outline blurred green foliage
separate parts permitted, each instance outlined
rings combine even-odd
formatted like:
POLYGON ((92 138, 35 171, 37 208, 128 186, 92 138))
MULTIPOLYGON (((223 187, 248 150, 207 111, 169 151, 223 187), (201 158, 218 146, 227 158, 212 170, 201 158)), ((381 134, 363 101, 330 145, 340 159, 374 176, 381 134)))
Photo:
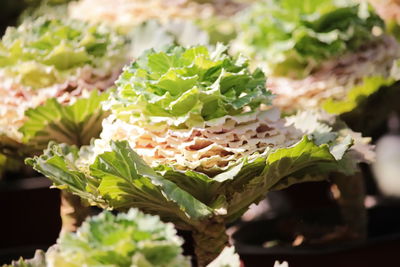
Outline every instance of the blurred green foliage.
POLYGON ((24 12, 31 13, 37 8, 43 5, 53 5, 51 6, 65 4, 72 0, 1 0, 0 17, 0 34, 3 35, 4 31, 9 26, 13 26, 17 24, 19 16, 24 12))

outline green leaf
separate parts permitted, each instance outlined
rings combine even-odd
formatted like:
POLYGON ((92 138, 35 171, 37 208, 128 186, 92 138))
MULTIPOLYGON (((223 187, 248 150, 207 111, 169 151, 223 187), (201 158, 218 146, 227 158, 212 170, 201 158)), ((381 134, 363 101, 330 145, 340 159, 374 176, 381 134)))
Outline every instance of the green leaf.
POLYGON ((79 149, 75 146, 69 146, 65 144, 58 145, 51 141, 48 146, 48 147, 40 157, 29 158, 25 160, 25 163, 32 166, 36 170, 43 174, 53 181, 54 185, 60 189, 65 189, 81 197, 99 203, 100 206, 104 201, 97 196, 96 189, 99 183, 93 179, 86 179, 85 174, 80 171, 76 165, 79 149))
POLYGON ((328 164, 333 166, 337 166, 337 162, 329 151, 329 147, 325 144, 318 146, 313 143, 308 137, 304 137, 299 143, 291 147, 278 149, 268 155, 264 162, 256 162, 258 167, 250 165, 253 163, 244 164, 243 168, 232 181, 232 185, 238 190, 232 194, 228 212, 230 216, 228 220, 234 220, 244 212, 250 204, 255 203, 263 199, 268 191, 285 188, 297 183, 327 179, 324 177, 317 177, 300 176, 295 179, 288 179, 293 174, 311 166, 318 166, 321 164, 328 164))
POLYGON ((202 221, 226 210, 228 221, 238 217, 251 204, 260 200, 267 192, 276 188, 284 188, 296 183, 317 180, 313 177, 302 176, 295 179, 287 179, 287 177, 311 166, 328 165, 337 168, 337 163, 326 144, 319 146, 305 136, 302 141, 291 147, 278 149, 265 155, 261 155, 252 160, 245 160, 241 163, 214 177, 194 171, 178 171, 166 166, 153 170, 131 149, 126 141, 112 143, 111 151, 99 155, 89 169, 83 168, 77 159, 79 155, 76 148, 65 146, 50 146, 43 156, 27 160, 28 163, 51 179, 57 187, 68 190, 100 206, 125 210, 131 207, 137 207, 149 213, 159 214, 163 219, 172 221, 184 229, 191 229, 190 227, 200 227, 202 221))
POLYGON ((329 113, 338 115, 343 113, 350 112, 356 108, 369 96, 377 92, 380 88, 385 86, 389 86, 396 81, 392 78, 385 78, 381 76, 372 76, 370 77, 365 77, 362 83, 353 87, 349 92, 348 90, 347 96, 343 99, 337 100, 333 98, 328 99, 322 104, 324 109, 329 113))
POLYGON ((56 146, 52 142, 42 156, 27 159, 26 163, 52 180, 56 187, 67 190, 88 200, 93 204, 125 210, 131 207, 138 207, 147 212, 158 214, 162 217, 189 225, 195 223, 212 215, 211 209, 175 184, 159 175, 152 169, 131 149, 126 141, 112 143, 112 151, 99 155, 88 170, 79 169, 78 154, 76 147, 64 145, 56 146))
POLYGON ((86 98, 80 98, 73 103, 65 105, 61 104, 55 99, 48 99, 44 105, 29 109, 25 113, 27 120, 19 130, 23 135, 23 143, 38 150, 45 148, 50 140, 61 143, 73 144, 79 146, 88 145, 91 139, 98 137, 102 129, 101 122, 109 113, 102 110, 101 102, 108 98, 109 93, 100 93, 95 90, 86 98))
POLYGON ((159 175, 152 169, 132 150, 127 142, 112 142, 112 152, 107 152, 98 156, 94 164, 90 166, 91 174, 100 180, 99 191, 102 196, 113 206, 117 208, 130 206, 126 204, 127 200, 131 206, 135 206, 135 202, 142 202, 140 207, 143 209, 153 213, 164 212, 157 210, 167 203, 164 209, 171 213, 175 213, 180 217, 186 217, 197 219, 205 218, 211 214, 211 210, 188 193, 166 179, 159 175), (161 206, 156 209, 153 207, 157 204, 161 206), (143 201, 149 201, 148 205, 143 201))
POLYGON ((327 176, 331 172, 340 172, 348 175, 358 171, 357 163, 361 162, 368 163, 370 162, 370 154, 373 154, 372 147, 368 145, 369 141, 363 140, 361 134, 354 132, 348 128, 346 124, 339 119, 333 116, 323 112, 309 111, 302 111, 292 116, 286 117, 287 123, 293 125, 314 140, 317 145, 328 144, 330 152, 339 165, 323 164, 302 170, 303 175, 310 176, 312 172, 315 175, 327 176), (359 156, 353 155, 354 151, 359 156))

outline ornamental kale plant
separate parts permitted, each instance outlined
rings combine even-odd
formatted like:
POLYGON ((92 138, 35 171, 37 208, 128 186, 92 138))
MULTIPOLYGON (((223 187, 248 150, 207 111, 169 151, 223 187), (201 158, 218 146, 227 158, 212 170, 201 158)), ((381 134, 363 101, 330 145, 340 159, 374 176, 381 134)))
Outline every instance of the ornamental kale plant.
MULTIPOLYGON (((43 17, 35 20, 28 20, 16 28, 9 28, 1 40, 0 49, 0 153, 10 158, 22 159, 40 153, 48 144, 51 140, 80 146, 89 144, 91 139, 99 136, 101 129, 101 120, 109 114, 101 109, 100 103, 108 97, 108 92, 103 92, 111 87, 121 71, 122 67, 126 60, 126 41, 122 36, 105 26, 85 23, 80 21, 57 19, 43 17)), ((81 206, 79 198, 63 193, 63 203, 69 207, 61 210, 68 213, 63 215, 63 229, 73 230, 87 215, 88 209, 81 206)))
POLYGON ((268 71, 275 76, 303 77, 309 74, 324 61, 340 56, 350 51, 356 51, 361 48, 363 44, 376 40, 377 36, 372 33, 374 28, 383 28, 385 23, 366 5, 357 3, 350 0, 343 1, 325 0, 321 1, 311 0, 303 1, 285 0, 281 1, 271 0, 265 0, 253 6, 243 14, 240 23, 241 31, 236 44, 239 50, 265 64, 268 71))
MULTIPOLYGON (((234 44, 235 50, 249 55, 262 65, 271 74, 267 85, 277 96, 274 103, 287 113, 292 113, 300 109, 304 110, 322 108, 330 113, 340 115, 353 130, 360 131, 367 135, 374 134, 380 121, 388 116, 388 110, 383 107, 376 111, 377 98, 383 98, 376 94, 390 94, 384 89, 379 93, 380 89, 393 85, 398 79, 398 69, 396 61, 400 56, 400 47, 396 39, 387 32, 385 25, 371 6, 364 2, 327 0, 321 1, 293 1, 289 0, 277 1, 269 0, 255 5, 245 12, 239 20, 241 34, 234 44)), ((396 105, 391 105, 391 110, 396 109, 396 105)))
POLYGON ((117 87, 104 106, 112 113, 103 123, 103 131, 99 139, 94 140, 90 146, 79 148, 65 144, 51 143, 42 155, 26 160, 28 164, 51 179, 55 186, 81 196, 93 205, 120 210, 136 207, 148 213, 159 215, 163 220, 173 222, 178 228, 192 231, 199 266, 205 266, 215 258, 229 242, 225 230, 225 224, 234 221, 253 203, 260 201, 268 191, 282 189, 297 183, 325 179, 326 173, 352 171, 354 159, 348 152, 354 144, 351 136, 334 131, 326 124, 317 120, 313 123, 297 125, 296 118, 282 119, 278 110, 271 106, 271 93, 265 87, 265 76, 261 70, 249 71, 247 60, 241 56, 233 58, 227 55, 225 46, 219 45, 212 51, 201 45, 188 48, 175 47, 159 52, 150 50, 126 67, 117 82, 117 87))
POLYGON ((108 211, 103 212, 96 216, 87 219, 77 231, 76 233, 66 233, 60 236, 56 245, 52 246, 46 253, 37 250, 34 260, 20 260, 12 263, 10 266, 29 266, 40 267, 53 266, 62 267, 95 266, 104 266, 127 267, 131 266, 144 267, 153 266, 172 267, 176 267, 180 266, 187 267, 191 266, 189 258, 182 255, 182 247, 183 241, 180 237, 176 235, 176 231, 173 225, 169 223, 164 223, 156 216, 146 215, 135 209, 131 209, 126 214, 122 213, 115 215, 108 211))
MULTIPOLYGON (((100 25, 93 25, 73 20, 67 20, 40 18, 34 21, 28 21, 17 28, 9 28, 0 43, 0 102, 1 113, 0 124, 0 149, 5 154, 11 154, 19 153, 21 157, 32 154, 32 150, 40 151, 46 144, 44 136, 50 137, 55 134, 55 140, 77 145, 88 144, 89 139, 87 130, 82 132, 82 126, 91 127, 87 123, 90 116, 100 116, 103 112, 98 109, 98 103, 107 96, 96 93, 89 94, 88 91, 96 89, 102 91, 108 89, 113 83, 120 72, 123 64, 127 60, 124 55, 125 47, 125 40, 112 30, 100 25), (41 136, 43 146, 38 146, 36 140, 32 146, 29 140, 35 136, 41 136), (71 105, 62 117, 60 110, 66 105, 71 105), (59 125, 51 128, 53 132, 49 132, 50 128, 45 126, 52 122, 59 125), (89 100, 76 101, 81 96, 89 100), (85 137, 76 137, 82 133, 85 137), (41 106, 38 111, 32 110, 41 106), (24 124, 29 120, 28 126, 24 124), (65 136, 60 139, 60 134, 65 136), (86 111, 81 110, 87 107, 86 111), (76 127, 72 126, 75 122, 76 127)), ((96 120, 92 120, 92 126, 96 129, 100 128, 93 124, 96 120)))
POLYGON ((44 88, 56 84, 61 84, 73 78, 81 78, 85 81, 89 82, 84 75, 85 67, 90 69, 97 78, 107 78, 124 59, 121 50, 125 44, 123 38, 104 26, 88 24, 77 20, 66 20, 41 18, 32 22, 28 21, 17 28, 9 28, 3 38, 0 46, 2 75, 13 78, 24 86, 34 90, 44 88))

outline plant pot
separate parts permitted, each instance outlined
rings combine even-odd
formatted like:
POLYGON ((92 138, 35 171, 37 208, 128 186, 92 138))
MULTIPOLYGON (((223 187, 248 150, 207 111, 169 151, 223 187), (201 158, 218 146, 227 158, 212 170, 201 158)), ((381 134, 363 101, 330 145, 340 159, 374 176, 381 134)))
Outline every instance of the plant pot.
MULTIPOLYGON (((287 261, 291 267, 312 266, 322 266, 327 267, 334 266, 348 267, 361 266, 366 267, 371 266, 383 266, 387 263, 397 262, 397 252, 400 248, 400 206, 398 203, 388 205, 379 205, 372 208, 368 209, 368 237, 365 241, 339 242, 328 244, 301 245, 295 247, 290 245, 296 225, 292 228, 284 227, 285 226, 294 226, 287 223, 288 217, 278 217, 267 220, 263 220, 250 222, 240 225, 238 230, 232 236, 237 250, 246 266, 256 267, 260 266, 273 266, 274 260, 287 261), (273 242, 281 242, 283 244, 269 247, 262 246, 268 241, 270 246, 273 242)), ((296 224, 302 224, 306 216, 300 217, 296 224)), ((321 211, 321 216, 325 216, 330 213, 328 209, 325 213, 321 211)))
POLYGON ((0 208, 1 212, 0 229, 0 263, 8 263, 22 256, 28 258, 33 257, 35 249, 44 249, 55 243, 61 228, 60 210, 60 191, 48 188, 52 184, 47 178, 41 177, 35 177, 33 178, 7 179, 0 182, 0 208))

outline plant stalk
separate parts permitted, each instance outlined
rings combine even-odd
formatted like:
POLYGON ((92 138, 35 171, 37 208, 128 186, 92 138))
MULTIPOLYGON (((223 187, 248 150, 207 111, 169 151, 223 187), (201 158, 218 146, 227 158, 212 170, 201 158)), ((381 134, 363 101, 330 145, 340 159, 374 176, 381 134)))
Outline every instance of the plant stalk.
POLYGON ((85 219, 87 217, 90 215, 91 211, 90 207, 83 204, 80 197, 77 196, 63 190, 61 192, 61 202, 60 213, 62 221, 62 227, 61 232, 75 232, 85 219))
POLYGON ((367 216, 366 209, 364 205, 365 193, 365 189, 363 177, 360 172, 352 176, 346 176, 339 173, 332 175, 332 183, 336 186, 335 190, 338 192, 332 194, 337 195, 336 199, 339 205, 343 220, 343 221, 351 232, 353 238, 357 240, 364 240, 367 235, 367 216))
POLYGON ((197 259, 197 263, 198 267, 205 267, 217 257, 223 251, 224 247, 228 245, 229 241, 228 235, 226 233, 226 228, 224 223, 213 222, 205 223, 205 227, 200 231, 194 231, 192 235, 193 237, 195 249, 195 254, 197 259))

